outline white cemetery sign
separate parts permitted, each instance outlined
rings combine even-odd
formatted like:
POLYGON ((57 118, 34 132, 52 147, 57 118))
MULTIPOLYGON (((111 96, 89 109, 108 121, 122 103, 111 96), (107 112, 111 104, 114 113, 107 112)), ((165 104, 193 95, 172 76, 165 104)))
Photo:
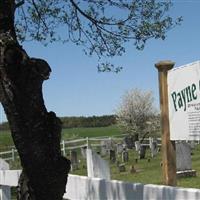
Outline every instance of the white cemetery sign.
POLYGON ((200 61, 198 61, 193 63, 182 66, 168 71, 168 90, 169 112, 170 134, 170 140, 200 140, 200 61))

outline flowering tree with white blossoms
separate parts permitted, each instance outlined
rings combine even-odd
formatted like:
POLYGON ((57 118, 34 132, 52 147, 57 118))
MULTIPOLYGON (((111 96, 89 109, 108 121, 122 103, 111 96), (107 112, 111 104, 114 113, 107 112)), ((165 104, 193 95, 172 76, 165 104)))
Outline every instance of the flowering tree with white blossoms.
POLYGON ((139 138, 139 137, 143 139, 146 135, 154 132, 158 130, 160 126, 160 122, 159 115, 155 106, 154 103, 153 93, 150 91, 143 91, 140 89, 136 88, 126 92, 125 93, 122 97, 122 100, 119 106, 116 111, 117 118, 117 122, 120 127, 125 132, 135 135, 136 140, 140 139, 139 138))

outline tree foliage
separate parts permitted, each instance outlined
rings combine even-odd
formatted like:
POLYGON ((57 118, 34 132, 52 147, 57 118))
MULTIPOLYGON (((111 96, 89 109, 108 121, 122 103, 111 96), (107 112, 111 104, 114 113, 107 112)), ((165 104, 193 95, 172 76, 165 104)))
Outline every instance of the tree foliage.
POLYGON ((85 127, 103 127, 112 125, 116 123, 116 117, 113 115, 106 115, 102 116, 98 116, 84 117, 85 116, 79 117, 62 117, 61 119, 62 123, 62 127, 65 128, 85 127))
POLYGON ((22 41, 29 40, 36 40, 46 44, 49 42, 60 41, 66 42, 70 41, 78 45, 82 45, 86 54, 91 55, 95 54, 99 59, 98 69, 101 71, 109 71, 113 70, 117 72, 121 69, 105 61, 108 57, 121 56, 125 51, 125 47, 126 43, 131 41, 136 48, 142 50, 147 40, 151 38, 160 39, 158 38, 165 39, 166 35, 166 32, 181 22, 182 19, 180 17, 174 20, 167 14, 172 5, 171 1, 141 0, 58 0, 25 0, 23 5, 18 7, 16 18, 16 29, 18 34, 18 38, 22 41))
POLYGON ((121 103, 118 108, 116 112, 118 125, 126 132, 138 135, 142 137, 147 134, 154 131, 158 130, 160 125, 158 113, 154 105, 154 100, 153 95, 151 91, 144 91, 137 89, 133 89, 129 91, 128 91, 123 95, 121 103))

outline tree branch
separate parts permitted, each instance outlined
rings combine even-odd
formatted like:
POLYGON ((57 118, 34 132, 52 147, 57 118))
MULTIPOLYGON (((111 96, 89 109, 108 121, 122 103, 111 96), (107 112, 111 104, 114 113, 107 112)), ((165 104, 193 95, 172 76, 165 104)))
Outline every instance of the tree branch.
POLYGON ((15 9, 16 9, 24 4, 26 2, 23 0, 21 1, 16 4, 15 5, 15 9))
POLYGON ((38 8, 34 0, 32 0, 32 3, 36 11, 39 18, 42 22, 46 29, 48 30, 48 27, 45 22, 42 18, 39 10, 38 9, 38 8))
POLYGON ((127 19, 121 21, 121 20, 115 23, 110 23, 104 22, 100 20, 97 20, 88 15, 82 10, 80 8, 74 1, 75 0, 70 0, 70 1, 75 9, 79 11, 80 14, 81 12, 81 16, 82 15, 90 21, 95 24, 99 24, 113 26, 123 24, 130 19, 130 15, 127 19))

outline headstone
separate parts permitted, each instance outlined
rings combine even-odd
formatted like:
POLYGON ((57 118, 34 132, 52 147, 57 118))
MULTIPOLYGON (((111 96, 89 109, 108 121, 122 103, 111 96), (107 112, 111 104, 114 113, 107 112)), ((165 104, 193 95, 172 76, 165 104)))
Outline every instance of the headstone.
POLYGON ((70 153, 71 168, 72 172, 73 170, 77 170, 78 168, 78 161, 77 152, 75 150, 71 150, 70 153))
POLYGON ((118 166, 119 172, 125 172, 126 171, 125 164, 121 164, 118 166))
POLYGON ((125 137, 124 140, 125 143, 128 149, 133 149, 134 145, 134 136, 133 135, 129 135, 125 137))
POLYGON ((101 146, 102 146, 107 150, 105 151, 109 152, 109 150, 114 150, 114 142, 110 137, 109 139, 101 141, 101 146))
POLYGON ((6 161, 1 158, 0 159, 0 170, 9 170, 9 165, 6 161))
POLYGON ((116 145, 117 149, 117 154, 121 154, 123 152, 123 148, 124 150, 123 144, 119 143, 116 145))
POLYGON ((107 161, 103 160, 100 155, 99 155, 95 152, 90 149, 87 149, 87 167, 88 177, 92 177, 101 178, 105 179, 110 180, 110 168, 107 161))
POLYGON ((104 156, 108 153, 107 152, 105 141, 101 141, 101 155, 104 156))
POLYGON ((139 141, 135 141, 135 150, 138 151, 140 150, 141 145, 139 141))
POLYGON ((116 160, 116 155, 114 150, 110 150, 110 161, 112 161, 114 163, 116 160))
POLYGON ((195 149, 196 144, 195 141, 191 140, 193 141, 190 141, 190 145, 192 150, 195 149))
POLYGON ((81 154, 84 159, 86 158, 86 151, 87 147, 82 147, 81 150, 81 154))
POLYGON ((196 171, 194 170, 192 170, 191 152, 191 148, 190 144, 186 143, 185 141, 181 141, 176 143, 176 161, 177 173, 177 177, 187 177, 196 176, 196 171))
POLYGON ((129 160, 129 158, 128 151, 124 150, 122 153, 122 162, 128 162, 129 160))
POLYGON ((149 142, 151 151, 151 156, 152 158, 155 157, 158 152, 158 148, 157 139, 153 138, 149 138, 149 142))
POLYGON ((191 148, 189 144, 183 141, 181 142, 177 142, 176 145, 176 163, 177 171, 191 170, 192 169, 191 154, 191 148))
POLYGON ((141 145, 140 149, 138 153, 139 153, 139 159, 144 159, 145 157, 146 151, 146 147, 141 145))

